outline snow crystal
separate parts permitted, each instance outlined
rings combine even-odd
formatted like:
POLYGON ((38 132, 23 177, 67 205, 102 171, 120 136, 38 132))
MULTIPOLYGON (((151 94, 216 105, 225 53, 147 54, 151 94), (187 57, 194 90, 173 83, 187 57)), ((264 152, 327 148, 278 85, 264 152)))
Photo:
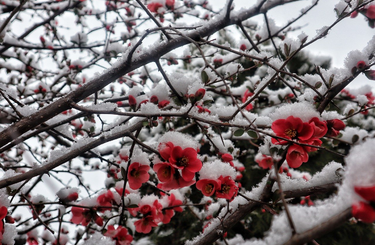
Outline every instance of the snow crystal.
MULTIPOLYGON (((337 183, 341 178, 341 177, 338 173, 339 170, 343 170, 344 167, 339 163, 333 161, 326 165, 325 165, 323 169, 312 176, 309 182, 302 178, 296 179, 292 179, 284 175, 280 175, 281 184, 284 191, 296 190, 301 189, 308 188, 316 186, 320 186, 333 183, 337 183)), ((274 192, 279 188, 276 182, 271 190, 274 192)), ((272 175, 273 173, 275 171, 272 171, 272 175)))
POLYGON ((108 237, 106 237, 99 233, 100 232, 95 232, 89 239, 85 241, 85 245, 99 245, 97 244, 104 245, 115 245, 115 241, 108 237))
POLYGON ((200 176, 200 179, 211 179, 216 180, 221 176, 226 177, 224 176, 229 176, 234 180, 236 177, 236 173, 235 168, 231 167, 229 163, 225 163, 219 160, 215 160, 215 161, 207 163, 204 163, 202 168, 199 172, 200 176))
POLYGON ((15 238, 17 234, 16 227, 7 223, 5 223, 4 226, 4 230, 3 237, 1 241, 2 244, 13 245, 15 244, 15 238))
POLYGON ((312 104, 311 104, 307 102, 297 102, 299 103, 287 104, 283 105, 275 110, 275 112, 270 115, 271 119, 275 120, 280 119, 285 119, 290 116, 294 116, 298 115, 298 116, 302 121, 307 122, 312 118, 315 117, 320 117, 319 113, 316 111, 312 104))
POLYGON ((167 132, 159 139, 159 143, 163 143, 172 142, 175 146, 179 146, 183 149, 190 147, 195 149, 199 149, 200 147, 199 143, 193 139, 190 135, 184 134, 177 132, 167 132))

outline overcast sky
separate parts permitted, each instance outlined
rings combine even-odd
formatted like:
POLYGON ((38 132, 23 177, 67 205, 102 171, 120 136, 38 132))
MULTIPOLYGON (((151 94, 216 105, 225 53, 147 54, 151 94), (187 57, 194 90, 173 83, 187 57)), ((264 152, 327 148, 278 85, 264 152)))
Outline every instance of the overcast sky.
MULTIPOLYGON (((361 51, 366 45, 369 40, 374 36, 375 30, 370 28, 363 15, 359 15, 355 18, 346 18, 331 30, 326 38, 319 40, 307 48, 307 49, 316 54, 332 56, 332 66, 337 67, 343 67, 345 58, 350 51, 357 49, 361 51)), ((317 30, 325 26, 330 26, 337 18, 333 8, 340 0, 320 0, 317 6, 297 22, 297 25, 304 26, 303 31, 311 38, 315 36, 317 30)), ((300 14, 300 10, 311 4, 313 0, 304 0, 294 3, 287 4, 283 6, 275 8, 268 13, 268 16, 274 19, 279 26, 286 23, 300 14)), ((371 84, 374 82, 367 79, 364 75, 360 75, 350 86, 358 87, 364 84, 371 84)), ((234 0, 235 8, 239 9, 253 4, 256 0, 234 0)), ((215 7, 224 6, 227 0, 215 0, 215 7)), ((296 37, 302 31, 296 31, 295 33, 296 37)))

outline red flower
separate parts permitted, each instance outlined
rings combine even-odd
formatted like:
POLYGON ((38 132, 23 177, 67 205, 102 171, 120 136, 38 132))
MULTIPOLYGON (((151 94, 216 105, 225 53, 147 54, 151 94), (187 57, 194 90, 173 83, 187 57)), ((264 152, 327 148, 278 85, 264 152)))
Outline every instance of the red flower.
POLYGON ((153 170, 157 173, 158 179, 162 182, 168 182, 173 180, 173 177, 175 173, 175 169, 168 163, 157 163, 156 165, 155 163, 153 170))
MULTIPOLYGON (((312 137, 314 133, 314 129, 313 126, 308 123, 304 123, 300 118, 292 117, 294 116, 289 116, 288 118, 284 119, 279 119, 273 122, 271 127, 277 136, 285 138, 290 140, 307 141, 312 137)), ((272 138, 272 143, 277 144, 286 144, 287 142, 288 141, 280 140, 272 138)))
POLYGON ((163 218, 162 220, 163 224, 168 224, 173 216, 174 216, 175 211, 180 212, 184 211, 183 210, 179 205, 181 205, 183 204, 181 200, 176 199, 174 194, 172 193, 171 195, 167 197, 169 202, 168 205, 168 207, 163 209, 163 218), (176 207, 173 207, 174 206, 176 207))
POLYGON ((154 104, 158 104, 158 97, 156 95, 152 95, 150 99, 150 102, 154 104))
POLYGON ((157 187, 161 189, 166 191, 169 190, 176 189, 184 187, 189 186, 195 183, 195 180, 185 181, 182 177, 178 171, 175 171, 173 175, 172 174, 172 179, 169 181, 160 183, 157 187))
POLYGON ((339 133, 339 131, 344 129, 345 128, 345 124, 340 120, 338 119, 335 119, 331 120, 327 120, 327 124, 328 130, 327 135, 330 136, 336 137, 339 133))
POLYGON ((151 216, 146 216, 141 219, 134 222, 135 227, 137 232, 141 233, 145 233, 146 234, 150 232, 152 228, 153 227, 157 227, 157 223, 155 222, 153 217, 151 216))
POLYGON ((256 161, 261 168, 266 169, 271 169, 274 163, 273 162, 273 158, 270 156, 263 155, 261 159, 256 159, 256 161))
POLYGON ((373 207, 369 204, 362 202, 360 202, 352 206, 352 213, 353 217, 354 217, 361 220, 366 223, 373 223, 375 220, 375 211, 373 207))
POLYGON ((204 96, 206 91, 205 90, 204 88, 201 88, 197 90, 194 96, 196 97, 194 98, 198 101, 201 100, 204 96))
POLYGON ((128 102, 131 107, 137 106, 136 105, 137 103, 135 97, 133 95, 129 95, 128 98, 128 102))
POLYGON ((243 44, 240 46, 240 50, 245 51, 247 48, 245 44, 243 44))
POLYGON ((116 230, 113 225, 109 225, 107 229, 107 232, 103 235, 109 237, 116 241, 116 245, 130 245, 133 239, 133 237, 132 236, 128 234, 128 230, 125 228, 121 226, 118 226, 116 230))
POLYGON ((168 161, 171 155, 171 153, 174 147, 174 144, 172 142, 168 142, 166 143, 160 143, 158 149, 161 156, 164 160, 168 161))
POLYGON ((147 8, 152 12, 157 13, 157 11, 160 7, 164 7, 163 6, 161 3, 157 2, 154 2, 149 4, 148 3, 147 8))
MULTIPOLYGON (((106 193, 102 194, 97 197, 97 202, 98 202, 100 206, 112 206, 112 202, 114 201, 114 197, 112 191, 108 190, 106 193)), ((108 208, 100 208, 100 211, 111 210, 111 207, 106 207, 108 208)))
POLYGON ((364 69, 366 66, 366 65, 365 61, 361 61, 363 60, 359 61, 358 60, 356 67, 360 70, 364 69))
POLYGON ((3 207, 0 207, 0 244, 3 237, 4 229, 4 222, 3 220, 6 216, 8 212, 7 208, 5 206, 1 206, 3 207))
POLYGON ((158 108, 161 108, 159 109, 163 108, 169 104, 170 104, 170 101, 166 100, 163 100, 158 103, 158 108))
POLYGON ((233 156, 230 154, 226 153, 221 156, 223 162, 228 162, 233 161, 233 156))
MULTIPOLYGON (((251 97, 254 93, 251 92, 247 89, 243 95, 242 99, 242 103, 245 103, 249 97, 251 97)), ((244 108, 248 111, 250 111, 253 107, 253 105, 251 104, 248 105, 244 108)))
POLYGON ((372 20, 375 19, 375 5, 372 5, 367 8, 365 13, 366 17, 367 17, 372 20))
POLYGON ((232 200, 237 194, 238 188, 235 183, 231 178, 230 176, 225 176, 227 177, 220 176, 218 180, 218 183, 219 187, 216 191, 216 196, 219 198, 224 198, 228 200, 232 200))
POLYGON ((175 0, 166 0, 165 5, 167 6, 165 7, 169 7, 168 8, 173 10, 174 8, 175 0))
POLYGON ((322 137, 326 134, 328 130, 327 125, 327 124, 324 120, 323 122, 318 119, 320 118, 314 117, 309 120, 309 124, 314 127, 314 132, 313 137, 317 138, 321 138, 322 137))
POLYGON ((71 211, 72 215, 71 222, 75 224, 83 224, 81 225, 86 226, 90 223, 91 219, 93 219, 97 225, 101 226, 103 225, 103 221, 101 217, 97 215, 97 213, 93 210, 91 210, 79 207, 72 207, 71 211))
POLYGON ((173 148, 171 156, 169 159, 169 161, 173 167, 182 170, 182 177, 185 181, 189 181, 193 179, 196 171, 197 173, 202 167, 202 163, 197 157, 197 151, 194 149, 190 147, 183 150, 180 146, 177 146, 173 148))
POLYGON ((149 177, 148 171, 150 167, 147 165, 142 165, 136 161, 129 166, 128 173, 128 180, 130 188, 131 188, 134 190, 139 189, 142 185, 144 183, 148 181, 150 176, 149 177))
POLYGON ((286 156, 286 160, 288 164, 291 168, 297 168, 301 166, 302 164, 303 163, 308 161, 308 154, 304 148, 298 145, 294 145, 296 144, 289 146, 288 151, 286 156))
POLYGON ((202 193, 203 195, 208 196, 212 196, 215 192, 218 188, 219 190, 219 185, 217 181, 209 179, 200 179, 196 184, 197 189, 199 189, 202 193))
POLYGON ((375 202, 375 186, 361 186, 359 187, 354 187, 355 192, 359 195, 364 199, 367 201, 371 202, 375 202))

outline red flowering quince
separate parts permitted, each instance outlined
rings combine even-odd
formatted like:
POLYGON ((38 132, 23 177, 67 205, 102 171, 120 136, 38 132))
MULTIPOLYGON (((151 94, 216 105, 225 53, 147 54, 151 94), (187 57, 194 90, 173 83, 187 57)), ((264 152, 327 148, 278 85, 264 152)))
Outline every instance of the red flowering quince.
POLYGON ((216 191, 216 190, 220 188, 219 185, 220 184, 216 181, 211 179, 200 179, 196 184, 197 189, 201 191, 203 195, 208 196, 212 196, 216 191))
POLYGON ((165 142, 167 143, 163 143, 159 144, 159 145, 158 149, 161 156, 164 160, 168 161, 171 155, 171 153, 174 147, 174 144, 171 142, 165 142))
POLYGON ((362 186, 358 187, 353 188, 357 194, 367 201, 368 202, 363 202, 361 201, 353 205, 352 206, 352 213, 353 217, 354 217, 361 220, 366 223, 371 223, 375 222, 375 186, 362 186))
POLYGON ((134 224, 136 228, 136 231, 140 233, 148 233, 151 231, 152 227, 156 227, 158 222, 160 222, 163 218, 162 209, 162 205, 157 201, 159 200, 155 200, 152 205, 145 204, 140 206, 138 211, 143 215, 142 219, 135 221, 134 224))
POLYGON ((309 157, 307 152, 303 147, 299 145, 293 144, 288 149, 286 157, 286 160, 288 164, 291 168, 297 168, 301 166, 303 164, 301 163, 307 162, 309 157))
POLYGON ((152 2, 151 4, 150 2, 147 6, 148 9, 152 12, 157 13, 157 12, 160 7, 164 7, 163 6, 161 3, 157 2, 152 2))
POLYGON ((219 187, 216 191, 216 197, 220 198, 224 198, 228 200, 231 200, 237 195, 238 189, 234 181, 230 176, 225 176, 227 177, 220 176, 218 180, 218 183, 219 187))
POLYGON ((107 232, 103 235, 112 238, 115 242, 116 240, 116 245, 130 245, 133 240, 133 237, 129 234, 127 229, 121 226, 119 226, 115 229, 113 225, 109 225, 107 228, 107 232))
POLYGON ((255 160, 261 168, 266 169, 271 169, 274 164, 273 159, 271 156, 264 155, 263 154, 261 158, 256 158, 256 160, 255 160))
POLYGON ((1 206, 3 207, 0 207, 0 243, 3 237, 4 229, 4 224, 3 220, 6 216, 8 212, 7 208, 5 206, 1 206))
POLYGON ((107 192, 102 194, 97 197, 97 201, 100 206, 106 206, 105 208, 101 208, 98 210, 103 212, 107 210, 111 210, 112 203, 114 202, 114 196, 112 192, 113 191, 108 190, 107 192))
MULTIPOLYGON (((168 181, 160 183, 156 186, 159 188, 166 191, 180 188, 184 187, 189 186, 195 183, 195 180, 186 181, 184 180, 179 172, 180 171, 175 171, 173 167, 172 169, 174 170, 174 174, 170 176, 173 177, 168 181)), ((155 170, 155 167, 154 168, 155 170)))
POLYGON ((148 165, 143 165, 138 162, 134 162, 129 166, 128 173, 128 181, 130 188, 132 188, 134 190, 139 189, 142 185, 144 183, 148 181, 150 176, 149 176, 148 172, 150 168, 148 165))
POLYGON ((173 180, 175 172, 175 168, 173 167, 168 163, 157 163, 156 165, 155 163, 153 170, 157 173, 158 179, 162 182, 169 182, 173 180))
POLYGON ((320 119, 316 117, 314 117, 309 120, 309 124, 313 126, 314 131, 313 136, 315 138, 320 138, 327 134, 328 129, 327 124, 325 121, 320 121, 320 119))
POLYGON ((91 222, 89 221, 94 220, 97 225, 102 226, 103 224, 103 219, 99 216, 97 214, 95 210, 92 210, 84 208, 74 206, 71 210, 72 215, 71 222, 75 224, 83 224, 81 225, 86 226, 91 222))
POLYGON ((326 135, 329 136, 336 137, 339 133, 339 131, 344 129, 346 125, 340 120, 338 119, 334 119, 332 120, 327 120, 327 124, 328 130, 326 135))
MULTIPOLYGON (((254 93, 251 92, 247 89, 243 95, 242 99, 242 103, 245 103, 249 97, 251 97, 254 93)), ((244 108, 248 111, 252 110, 253 109, 253 105, 251 104, 249 104, 244 108)))
MULTIPOLYGON (((273 122, 271 127, 277 136, 291 140, 296 140, 305 142, 309 140, 313 135, 314 133, 314 128, 310 123, 306 123, 304 122, 299 118, 297 118, 293 116, 289 116, 288 118, 284 119, 279 119, 273 122)), ((272 138, 272 143, 277 144, 287 144, 287 141, 279 139, 272 138)))
POLYGON ((170 196, 167 197, 168 201, 168 205, 166 208, 162 209, 163 214, 163 218, 162 220, 163 224, 168 224, 175 213, 175 211, 180 212, 184 211, 183 210, 181 206, 183 203, 181 200, 177 199, 173 193, 171 193, 170 196))
POLYGON ((366 17, 367 17, 372 20, 374 20, 375 18, 375 5, 370 5, 370 6, 366 8, 365 13, 366 17))
POLYGON ((179 146, 177 146, 173 148, 172 153, 169 159, 169 161, 173 167, 177 168, 175 169, 180 169, 182 177, 185 181, 189 181, 193 179, 195 175, 195 172, 198 172, 202 167, 202 163, 197 157, 197 151, 194 149, 190 147, 183 149, 179 146))

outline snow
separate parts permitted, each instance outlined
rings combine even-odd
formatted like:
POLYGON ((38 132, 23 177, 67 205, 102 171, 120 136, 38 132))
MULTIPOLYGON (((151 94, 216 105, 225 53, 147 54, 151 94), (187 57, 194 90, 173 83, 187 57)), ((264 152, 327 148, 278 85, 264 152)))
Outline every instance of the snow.
POLYGON ((190 147, 195 149, 199 149, 200 147, 199 143, 190 136, 191 135, 184 134, 177 132, 175 132, 171 131, 166 133, 159 139, 159 143, 163 143, 172 142, 175 146, 179 146, 183 149, 190 147))
POLYGON ((4 230, 3 237, 1 241, 2 244, 13 245, 15 244, 15 238, 17 234, 16 227, 13 225, 6 223, 4 225, 4 230))
POLYGON ((225 176, 230 176, 233 180, 236 179, 236 170, 232 167, 231 167, 229 163, 225 163, 219 160, 216 160, 212 162, 206 162, 204 163, 202 168, 199 172, 200 176, 200 179, 210 179, 217 180, 220 176, 227 177, 225 176))
POLYGON ((103 236, 103 235, 98 232, 95 232, 89 239, 85 241, 85 245, 99 245, 97 244, 104 245, 115 245, 116 243, 115 241, 108 237, 103 236))
POLYGON ((320 118, 319 114, 315 109, 313 105, 307 102, 296 102, 298 103, 286 104, 285 104, 277 108, 274 113, 271 114, 270 117, 273 120, 281 119, 285 119, 290 116, 298 116, 304 122, 308 122, 311 118, 316 117, 320 118))

